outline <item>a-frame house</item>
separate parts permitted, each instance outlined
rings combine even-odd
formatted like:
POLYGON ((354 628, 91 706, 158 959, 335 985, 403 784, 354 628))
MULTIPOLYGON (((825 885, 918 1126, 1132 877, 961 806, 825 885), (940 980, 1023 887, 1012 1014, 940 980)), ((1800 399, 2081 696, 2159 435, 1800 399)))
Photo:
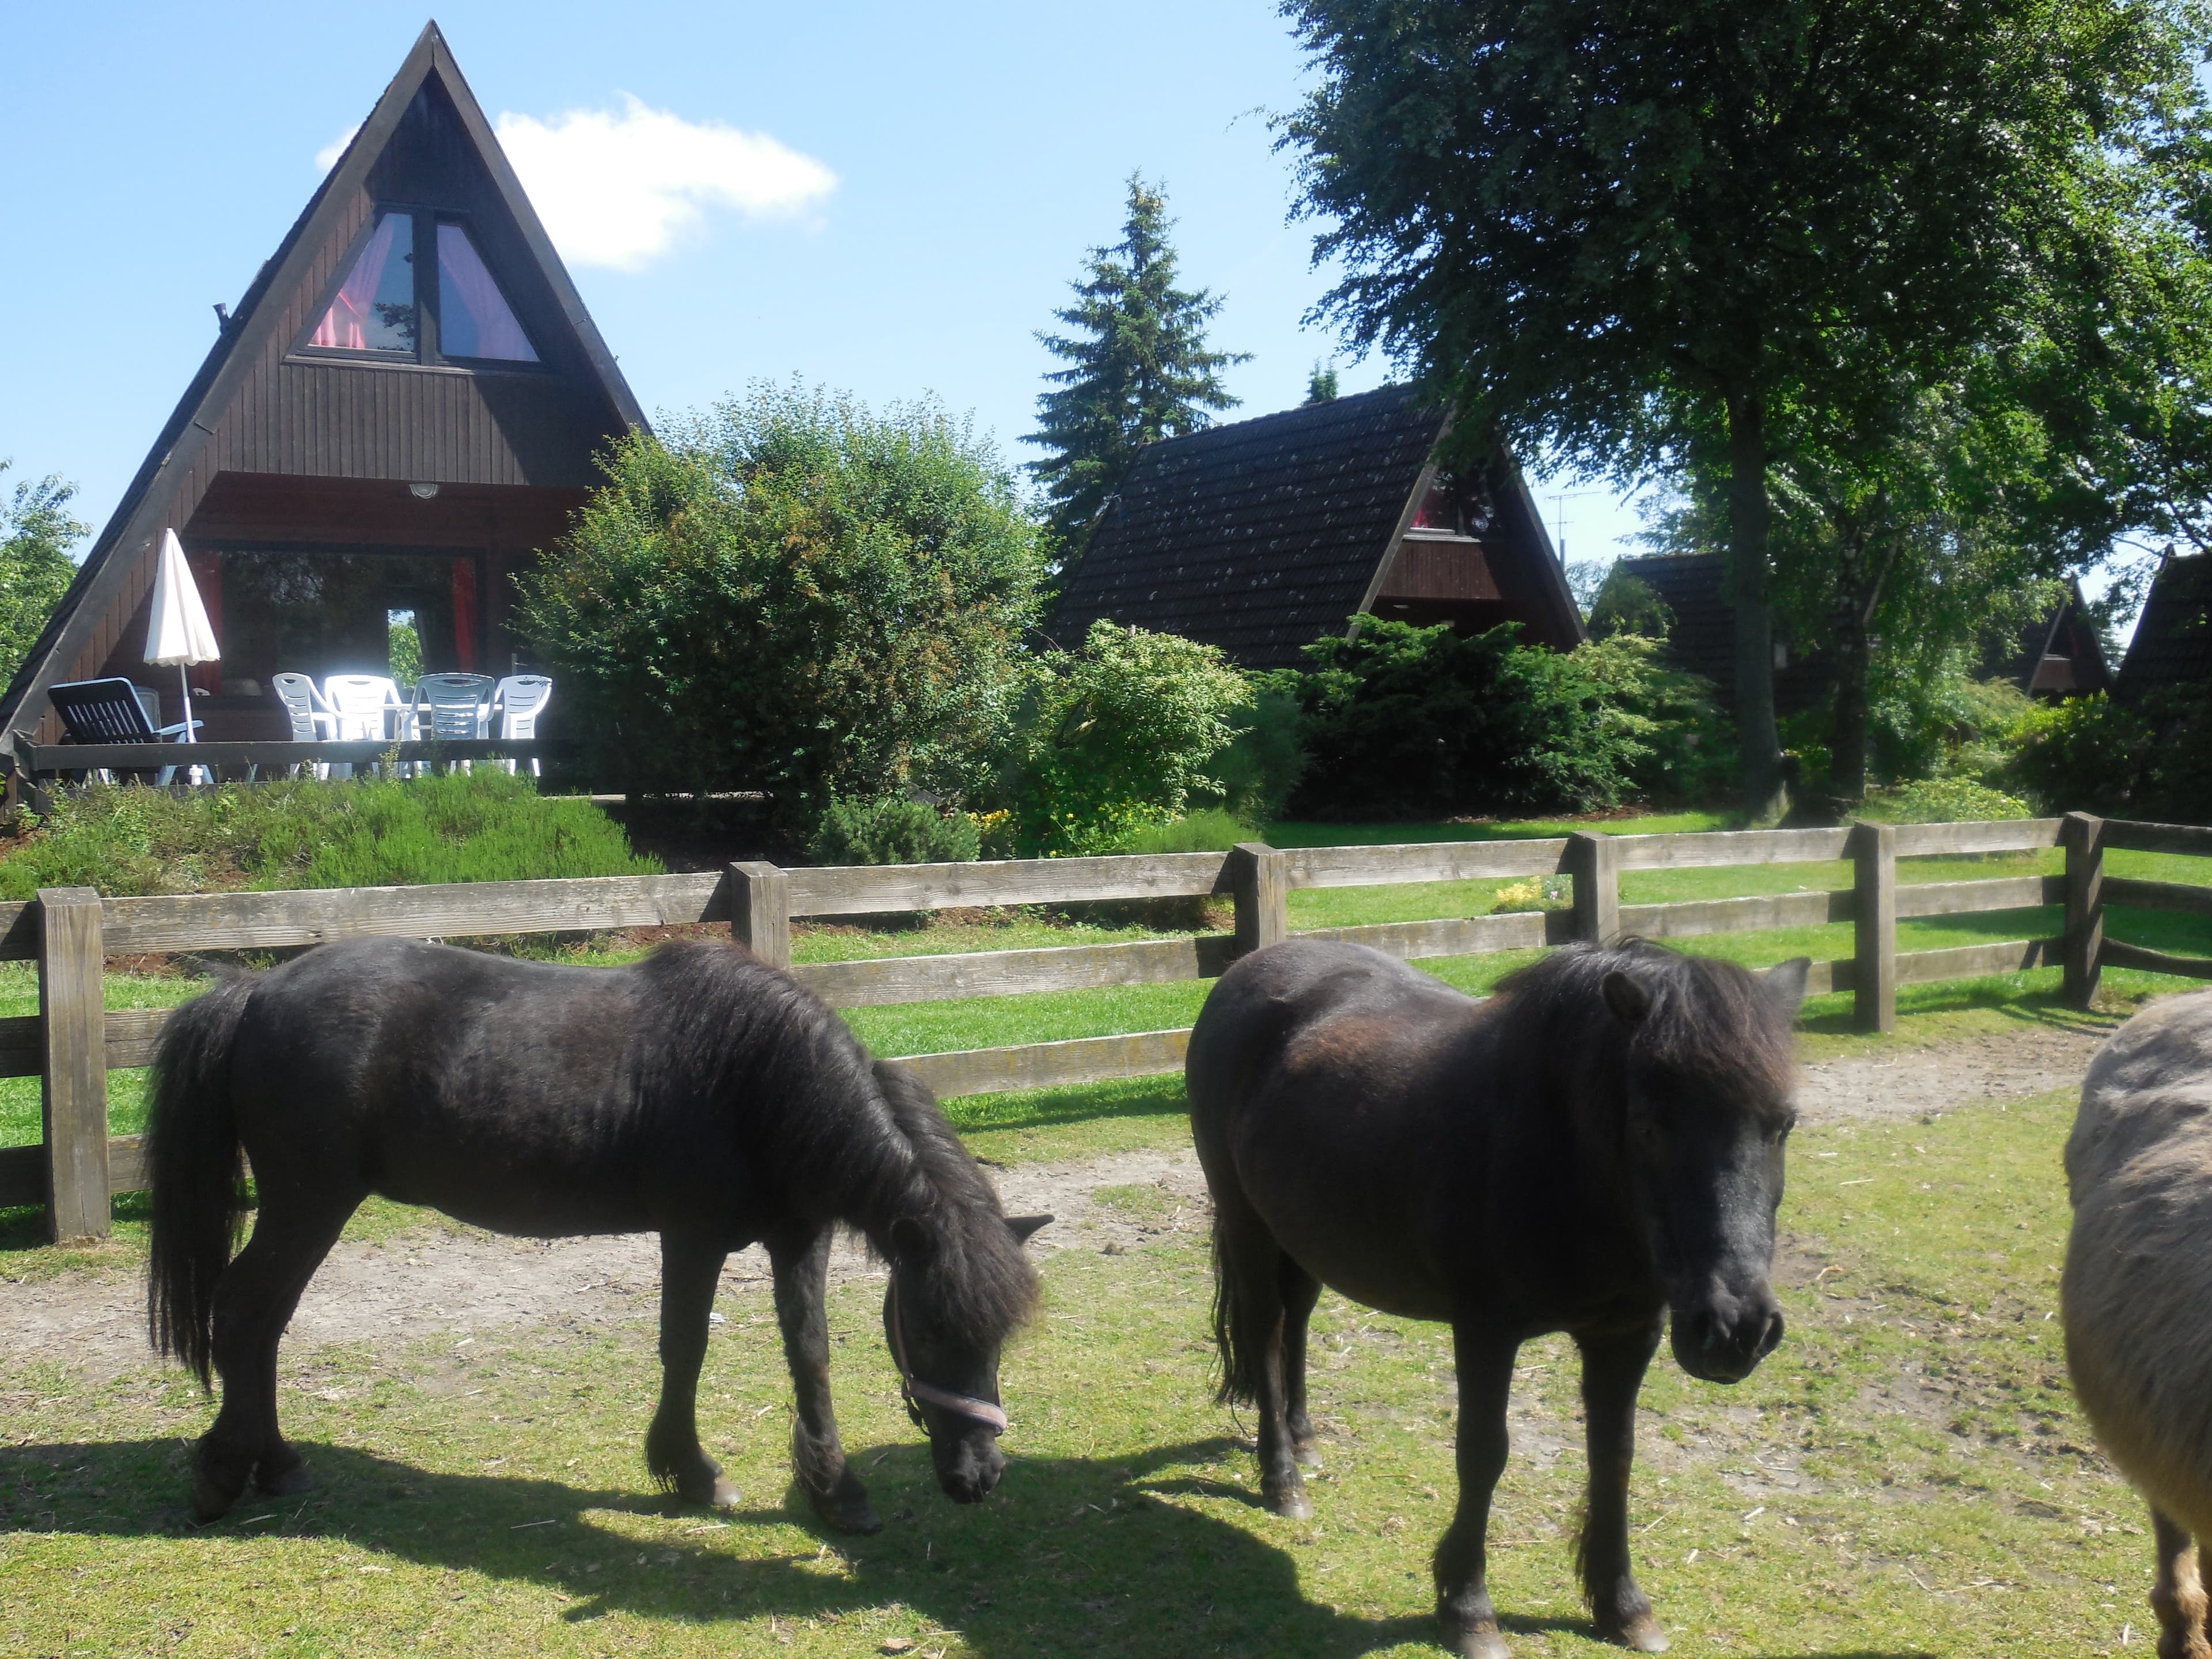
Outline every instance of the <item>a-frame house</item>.
POLYGON ((1048 628, 1054 639, 1072 647, 1098 619, 1181 635, 1216 647, 1249 670, 1303 665, 1304 647, 1326 635, 1347 635, 1363 614, 1472 632, 1516 622, 1524 641, 1567 651, 1584 638, 1582 617, 1516 463, 1501 447, 1479 476, 1448 476, 1436 459, 1446 418, 1406 386, 1395 386, 1152 443, 1140 449, 1117 494, 1101 514, 1048 628))
POLYGON ((194 710, 207 740, 283 738, 289 729, 267 683, 276 672, 387 672, 393 627, 413 621, 424 669, 508 672, 519 648, 508 629, 510 572, 559 537, 594 478, 593 453, 644 419, 434 22, 236 307, 0 705, 0 742, 58 740, 47 686, 117 673, 163 690, 165 720, 179 719, 178 679, 141 661, 160 538, 171 527, 181 537, 223 649, 222 662, 194 671, 194 710))

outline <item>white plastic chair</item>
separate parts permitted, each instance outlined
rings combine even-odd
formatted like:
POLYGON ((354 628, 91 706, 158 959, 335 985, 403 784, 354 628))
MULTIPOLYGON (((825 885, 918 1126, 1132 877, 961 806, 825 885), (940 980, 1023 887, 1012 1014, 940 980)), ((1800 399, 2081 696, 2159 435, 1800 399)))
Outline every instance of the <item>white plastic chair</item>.
MULTIPOLYGON (((468 673, 436 673, 422 675, 415 689, 411 714, 419 739, 432 741, 476 740, 488 737, 495 683, 488 676, 468 673)), ((464 771, 470 769, 470 762, 457 763, 464 771)))
MULTIPOLYGON (((291 740, 309 742, 334 740, 337 734, 337 716, 312 679, 304 674, 287 672, 271 676, 270 684, 289 718, 291 740)), ((328 763, 313 763, 313 775, 319 779, 328 778, 331 769, 328 763)))
MULTIPOLYGON (((498 681, 495 700, 499 717, 498 737, 503 740, 535 740, 537 720, 550 702, 553 684, 550 678, 539 675, 514 675, 498 681)), ((529 763, 534 777, 542 775, 539 761, 533 757, 529 763)), ((516 762, 512 757, 502 763, 511 775, 516 770, 516 762)))
MULTIPOLYGON (((396 684, 389 677, 357 674, 327 676, 324 684, 325 698, 333 714, 335 736, 341 740, 389 741, 394 735, 391 728, 391 711, 400 710, 404 715, 406 707, 398 697, 396 684)), ((354 769, 349 763, 335 763, 329 771, 332 777, 351 777, 354 769)), ((407 735, 404 728, 397 735, 403 738, 407 735)))
POLYGON ((329 708, 333 712, 338 738, 348 740, 386 740, 393 735, 389 724, 389 711, 404 708, 395 684, 389 677, 365 675, 335 675, 326 678, 323 691, 329 708))

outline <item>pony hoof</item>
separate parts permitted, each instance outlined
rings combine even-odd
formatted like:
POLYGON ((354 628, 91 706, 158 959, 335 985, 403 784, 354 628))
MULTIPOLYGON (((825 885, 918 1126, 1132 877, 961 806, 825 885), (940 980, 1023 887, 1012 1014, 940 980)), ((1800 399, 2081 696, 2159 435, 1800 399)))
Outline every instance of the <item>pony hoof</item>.
POLYGON ((1463 1659, 1510 1659, 1510 1650, 1496 1626, 1486 1625, 1455 1632, 1446 1630, 1442 1644, 1463 1659))
POLYGON ((1297 1520, 1310 1519, 1315 1514, 1314 1505, 1303 1489, 1263 1493, 1264 1502, 1271 1512, 1281 1517, 1297 1520))
POLYGON ((230 1510, 242 1494, 246 1485, 245 1478, 217 1480, 203 1470, 195 1473, 191 1486, 190 1501, 196 1520, 203 1523, 210 1522, 220 1518, 230 1510))
POLYGON ((313 1490, 315 1482, 302 1462, 295 1459, 286 1466, 273 1471, 264 1468, 258 1474, 254 1484, 258 1492, 269 1497, 286 1497, 301 1495, 313 1490))
POLYGON ((865 1495, 855 1499, 836 1494, 813 1497, 813 1506, 821 1520, 835 1530, 851 1534, 872 1535, 884 1531, 884 1522, 865 1495))
POLYGON ((1639 1653, 1657 1654, 1669 1651, 1671 1640, 1654 1616, 1646 1613, 1637 1615, 1618 1632, 1611 1634, 1610 1639, 1621 1646, 1639 1653))
POLYGON ((687 1504, 720 1510, 734 1509, 742 1502, 742 1494, 735 1484, 718 1471, 710 1475, 681 1483, 677 1486, 677 1498, 687 1504))

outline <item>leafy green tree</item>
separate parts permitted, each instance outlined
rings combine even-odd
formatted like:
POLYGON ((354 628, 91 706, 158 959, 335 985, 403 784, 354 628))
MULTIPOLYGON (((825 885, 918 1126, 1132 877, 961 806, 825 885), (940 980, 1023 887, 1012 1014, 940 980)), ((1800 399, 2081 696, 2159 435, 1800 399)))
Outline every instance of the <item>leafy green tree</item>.
POLYGON ((1586 620, 1591 638, 1602 641, 1623 635, 1664 641, 1674 626, 1673 612, 1648 582, 1616 563, 1607 571, 1586 608, 1586 620))
POLYGON ((1073 304, 1054 313, 1074 334, 1038 333, 1038 341, 1069 366, 1045 375, 1056 388, 1039 395, 1039 429, 1027 440, 1050 453, 1029 465, 1049 497, 1051 526, 1064 547, 1079 555, 1091 525, 1121 483, 1142 445, 1204 428, 1212 412, 1237 405, 1220 381, 1219 370, 1249 356, 1210 349, 1205 331, 1224 301, 1209 291, 1181 289, 1164 194, 1133 174, 1128 181, 1127 216, 1119 244, 1091 249, 1073 304))
MULTIPOLYGON (((1793 734, 1800 757, 1817 760, 1827 793, 1847 803, 1864 799, 1869 751, 1880 750, 1886 772, 1917 771, 1941 758, 1945 714, 1990 635, 2014 634, 2057 599, 2056 578, 2096 558, 2115 527, 2111 502, 2078 489, 2072 459, 2017 396, 2018 375, 1992 353, 1963 382, 1929 388, 1900 383, 1886 409, 1865 403, 1840 422, 1828 411, 1787 406, 1795 441, 1769 471, 1776 603, 1798 648, 1829 655, 1835 680, 1830 707, 1817 719, 1798 718, 1793 734)), ((1701 550, 1723 539, 1726 465, 1693 459, 1684 500, 1665 515, 1655 544, 1677 550, 1701 550)))
POLYGON ((2157 539, 2212 550, 2212 112, 2200 106, 2154 136, 2157 142, 2110 147, 2081 195, 2091 230, 2068 245, 2063 279, 2048 285, 2036 317, 2037 331, 2017 354, 2023 398, 2053 430, 2055 442, 2075 465, 2080 492, 2110 507, 2116 523, 2157 539))
POLYGON ((1018 738, 1009 787, 1017 844, 1025 854, 1103 851, 1145 823, 1162 822, 1182 813, 1194 795, 1221 797, 1225 785, 1211 767, 1237 736, 1233 717, 1253 704, 1253 692, 1244 675, 1226 662, 1217 647, 1103 619, 1094 622, 1079 652, 1049 651, 1040 657, 1018 738))
POLYGON ((1305 208, 1332 224, 1316 240, 1316 260, 1341 259, 1348 272, 1324 304, 1359 345, 1384 344, 1462 410, 1456 433, 1474 443, 1499 433, 1565 463, 1626 476, 1677 460, 1703 440, 1717 446, 1737 629, 1735 674, 1743 783, 1756 811, 1778 799, 1781 765, 1772 702, 1772 577, 1767 467, 1792 445, 1789 409, 1850 410, 1904 378, 1937 385, 2015 316, 2051 248, 2075 246, 2081 179, 2110 148, 2151 132, 2193 98, 2193 0, 1999 0, 1944 8, 1893 0, 1783 0, 1755 9, 1716 1, 1287 0, 1286 9, 1322 73, 1284 137, 1301 155, 1305 208))
POLYGON ((1310 374, 1309 385, 1304 405, 1310 407, 1334 401, 1340 395, 1340 377, 1334 365, 1316 362, 1310 374))
POLYGON ((599 773, 634 791, 767 789, 787 833, 809 834, 833 796, 862 799, 922 788, 956 800, 989 780, 1007 734, 1024 663, 1020 641, 1036 619, 1042 566, 1037 535, 994 451, 934 404, 894 406, 880 415, 828 392, 763 385, 658 439, 632 434, 602 461, 605 478, 538 569, 519 579, 521 628, 568 685, 574 730, 592 744, 599 773))
MULTIPOLYGON (((0 502, 0 684, 12 678, 25 660, 76 573, 68 550, 90 532, 88 526, 67 511, 76 488, 50 474, 37 482, 21 480, 0 502)), ((13 463, 0 459, 0 474, 13 463)))

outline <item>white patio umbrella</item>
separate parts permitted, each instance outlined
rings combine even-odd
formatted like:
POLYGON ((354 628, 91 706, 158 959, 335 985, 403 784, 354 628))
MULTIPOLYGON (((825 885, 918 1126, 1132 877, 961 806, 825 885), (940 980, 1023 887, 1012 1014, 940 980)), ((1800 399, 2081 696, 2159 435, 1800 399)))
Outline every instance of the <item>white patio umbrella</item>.
POLYGON ((191 665, 220 660, 220 648, 174 529, 165 528, 155 583, 144 660, 152 665, 178 666, 184 696, 184 742, 196 742, 187 670, 191 665))

